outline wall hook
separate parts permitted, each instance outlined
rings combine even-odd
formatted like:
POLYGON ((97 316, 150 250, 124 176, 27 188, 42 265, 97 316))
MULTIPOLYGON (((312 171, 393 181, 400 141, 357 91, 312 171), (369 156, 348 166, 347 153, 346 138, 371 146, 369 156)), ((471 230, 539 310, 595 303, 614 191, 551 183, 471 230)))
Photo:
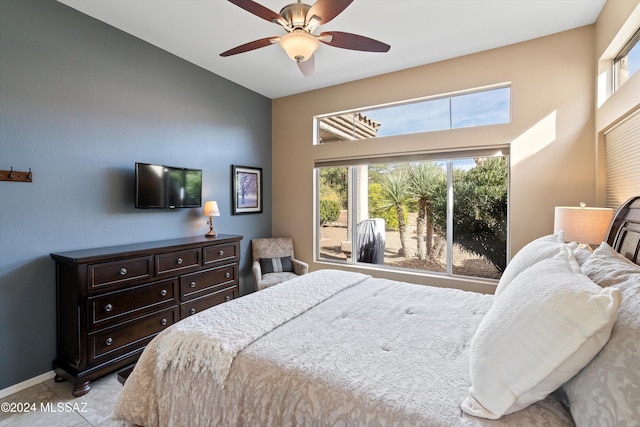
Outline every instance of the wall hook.
POLYGON ((0 170, 0 181, 15 182, 32 182, 33 177, 33 173, 30 167, 28 172, 15 170, 13 168, 11 165, 10 170, 0 170))

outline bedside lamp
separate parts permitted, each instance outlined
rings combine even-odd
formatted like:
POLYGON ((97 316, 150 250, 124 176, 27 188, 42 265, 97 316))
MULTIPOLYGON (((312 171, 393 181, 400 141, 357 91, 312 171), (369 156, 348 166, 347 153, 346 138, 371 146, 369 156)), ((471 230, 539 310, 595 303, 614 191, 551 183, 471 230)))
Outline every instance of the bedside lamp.
POLYGON ((613 216, 613 210, 608 208, 589 208, 582 202, 579 207, 555 207, 554 226, 554 234, 563 229, 564 233, 564 241, 569 242, 576 241, 582 248, 591 244, 599 245, 604 239, 608 230, 609 225, 613 216))
POLYGON ((213 216, 220 216, 220 212, 216 201, 207 201, 203 208, 203 216, 208 216, 209 218, 207 223, 209 226, 209 232, 204 235, 210 237, 216 237, 217 235, 213 228, 213 216))

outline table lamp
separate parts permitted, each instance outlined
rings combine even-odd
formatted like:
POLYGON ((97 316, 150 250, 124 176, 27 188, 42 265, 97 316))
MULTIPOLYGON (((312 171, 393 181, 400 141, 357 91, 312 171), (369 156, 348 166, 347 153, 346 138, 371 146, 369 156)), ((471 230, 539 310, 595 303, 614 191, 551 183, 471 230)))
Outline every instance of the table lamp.
POLYGON ((579 243, 581 247, 587 247, 591 244, 598 246, 604 239, 608 230, 609 225, 613 216, 613 210, 608 208, 602 208, 586 207, 586 203, 582 202, 579 207, 555 207, 554 226, 554 234, 563 229, 565 242, 575 242, 579 243))
POLYGON ((209 226, 209 231, 204 236, 211 237, 216 237, 217 235, 213 228, 213 216, 220 216, 220 212, 216 201, 207 201, 203 208, 203 216, 208 216, 209 218, 207 223, 209 226))

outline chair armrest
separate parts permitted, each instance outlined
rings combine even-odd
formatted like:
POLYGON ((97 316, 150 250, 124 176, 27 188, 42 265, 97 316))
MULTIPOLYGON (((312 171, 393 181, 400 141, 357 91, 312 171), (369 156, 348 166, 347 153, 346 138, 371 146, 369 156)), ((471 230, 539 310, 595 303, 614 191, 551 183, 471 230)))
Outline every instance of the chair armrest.
POLYGON ((308 268, 309 268, 308 264, 302 261, 295 259, 292 258, 291 260, 294 271, 297 275, 302 275, 308 273, 308 268))
POLYGON ((254 279, 254 281, 256 284, 260 281, 262 280, 262 276, 260 262, 256 261, 252 263, 252 271, 254 279))

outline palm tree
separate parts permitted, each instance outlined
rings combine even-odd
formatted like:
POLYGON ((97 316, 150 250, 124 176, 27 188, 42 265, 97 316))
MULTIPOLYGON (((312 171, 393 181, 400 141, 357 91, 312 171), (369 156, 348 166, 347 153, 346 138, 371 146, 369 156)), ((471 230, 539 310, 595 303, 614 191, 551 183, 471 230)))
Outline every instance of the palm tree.
POLYGON ((407 226, 404 215, 404 207, 412 198, 410 190, 409 183, 405 174, 401 172, 396 172, 385 176, 381 184, 382 193, 385 199, 383 203, 385 208, 394 208, 398 219, 398 226, 401 243, 401 248, 398 255, 406 257, 412 256, 412 251, 408 248, 406 230, 407 232, 407 226))
POLYGON ((412 167, 409 173, 409 184, 411 191, 418 201, 418 214, 416 222, 417 246, 417 252, 419 259, 424 259, 426 255, 431 255, 434 228, 433 223, 433 213, 431 207, 431 201, 437 188, 437 182, 445 175, 442 169, 437 163, 427 162, 422 162, 412 167), (426 238, 422 238, 425 232, 426 227, 426 238))

